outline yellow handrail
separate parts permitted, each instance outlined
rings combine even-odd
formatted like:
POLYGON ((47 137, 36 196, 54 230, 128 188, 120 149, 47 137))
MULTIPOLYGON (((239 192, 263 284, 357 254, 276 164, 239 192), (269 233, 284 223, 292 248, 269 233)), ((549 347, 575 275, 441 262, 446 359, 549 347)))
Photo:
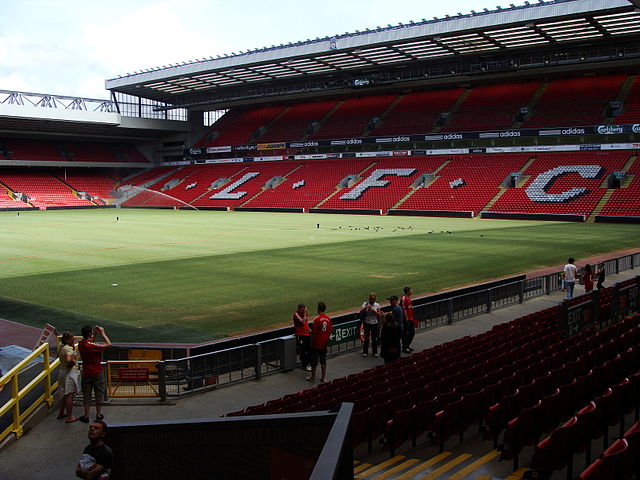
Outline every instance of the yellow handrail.
POLYGON ((11 398, 5 404, 0 407, 0 418, 11 410, 13 419, 11 424, 2 432, 0 432, 0 443, 12 432, 18 440, 23 434, 23 424, 27 417, 43 402, 46 402, 50 408, 54 402, 53 392, 57 389, 57 381, 51 383, 51 373, 59 364, 59 360, 57 357, 51 364, 49 361, 49 345, 46 343, 39 347, 4 375, 0 379, 0 388, 10 383, 11 387, 11 398), (43 366, 43 370, 27 384, 21 388, 19 385, 19 374, 34 360, 41 355, 44 355, 43 366), (22 412, 20 410, 20 401, 32 390, 42 382, 44 382, 44 393, 22 412))

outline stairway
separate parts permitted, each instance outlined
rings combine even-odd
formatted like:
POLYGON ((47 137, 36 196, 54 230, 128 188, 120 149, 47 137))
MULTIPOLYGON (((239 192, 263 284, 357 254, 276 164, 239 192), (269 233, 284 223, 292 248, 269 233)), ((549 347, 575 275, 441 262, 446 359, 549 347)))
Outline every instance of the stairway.
MULTIPOLYGON (((544 82, 540 84, 540 85, 529 101, 526 106, 529 108, 530 114, 533 110, 533 108, 537 103, 539 99, 544 92, 549 82, 544 82)), ((523 122, 514 122, 511 128, 515 129, 519 129, 522 125, 523 122)))
MULTIPOLYGON (((397 104, 401 101, 405 94, 401 94, 396 97, 379 116, 379 123, 373 128, 376 128, 384 122, 384 120, 397 104)), ((368 128, 366 129, 362 136, 365 137, 369 136, 372 130, 368 128)))
POLYGON ((497 477, 489 473, 483 473, 486 465, 498 458, 499 454, 498 450, 493 450, 481 456, 464 453, 455 454, 449 451, 445 451, 425 460, 398 455, 376 464, 358 462, 354 462, 354 478, 361 480, 412 480, 416 479, 427 480, 520 480, 528 468, 523 468, 511 473, 506 477, 497 477))
MULTIPOLYGON (((342 191, 342 189, 338 187, 336 187, 335 191, 325 198, 320 202, 312 208, 319 208, 330 199, 340 192, 342 191)), ((374 161, 366 167, 359 172, 358 173, 358 181, 360 181, 361 180, 364 173, 373 167, 377 164, 377 161, 374 161)))
MULTIPOLYGON (((450 122, 453 116, 458 109, 462 103, 471 93, 472 89, 469 88, 464 91, 448 111, 449 115, 447 119, 446 124, 450 122)), ((436 133, 441 132, 442 126, 435 126, 431 133, 436 133)))
MULTIPOLYGON (((502 195, 508 191, 508 188, 500 187, 500 191, 482 208, 474 218, 481 218, 482 213, 488 211, 498 200, 502 195)), ((531 157, 518 171, 521 175, 516 188, 520 188, 526 181, 530 176, 523 175, 527 168, 535 161, 535 157, 531 157)))
POLYGON ((318 123, 316 127, 312 133, 303 135, 303 136, 300 140, 300 141, 304 141, 308 139, 311 134, 314 133, 322 127, 339 107, 344 103, 344 100, 341 100, 334 105, 318 123))
MULTIPOLYGON (((624 105, 630 91, 638 76, 632 74, 627 76, 615 100, 619 102, 624 105)), ((616 116, 611 118, 607 118, 604 123, 608 125, 616 123, 616 116)), ((624 110, 624 107, 621 111, 621 114, 624 110)))

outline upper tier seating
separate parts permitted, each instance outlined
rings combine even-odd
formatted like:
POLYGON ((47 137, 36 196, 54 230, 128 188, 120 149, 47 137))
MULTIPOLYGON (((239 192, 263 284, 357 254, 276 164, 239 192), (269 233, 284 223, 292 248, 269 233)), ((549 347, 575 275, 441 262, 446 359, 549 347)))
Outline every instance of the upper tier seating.
POLYGON ((396 208, 402 210, 466 211, 471 211, 474 216, 498 193, 501 182, 510 172, 518 171, 527 160, 527 156, 522 154, 496 155, 468 155, 453 157, 442 157, 442 161, 448 160, 446 166, 436 173, 434 181, 426 188, 418 188, 410 197, 396 208))
POLYGON ((373 136, 428 133, 433 130, 435 122, 441 114, 449 110, 464 91, 463 87, 456 89, 409 93, 403 96, 390 112, 372 132, 373 136))
POLYGON ((533 112, 531 118, 523 123, 523 128, 538 127, 584 126, 601 124, 605 117, 605 112, 608 102, 615 100, 626 78, 625 73, 615 75, 603 75, 553 80, 549 83, 533 108, 533 112))
POLYGON ((50 141, 40 140, 9 139, 2 141, 8 151, 12 152, 11 156, 11 160, 51 161, 64 161, 66 160, 56 148, 56 144, 50 141))
POLYGON ((336 105, 337 101, 333 100, 299 104, 290 106, 287 110, 274 124, 270 126, 266 133, 260 137, 260 142, 269 142, 292 141, 300 140, 307 132, 307 130, 313 122, 318 122, 336 105))
POLYGON ((629 157, 629 152, 610 151, 612 152, 565 152, 536 154, 536 159, 522 174, 531 177, 519 188, 509 188, 488 211, 496 212, 543 213, 558 214, 589 215, 606 191, 607 176, 613 172, 622 168, 629 157))
POLYGON ((127 144, 92 142, 71 142, 73 141, 8 139, 1 141, 7 151, 11 152, 11 159, 18 161, 46 161, 59 162, 64 161, 87 162, 125 162, 148 163, 148 161, 133 145, 127 144))
POLYGON ((541 82, 528 82, 526 83, 516 83, 480 86, 473 88, 471 92, 460 105, 449 122, 443 127, 441 131, 477 131, 497 129, 509 129, 514 121, 514 117, 521 107, 526 106, 539 86, 541 82))
POLYGON ((640 75, 638 75, 635 80, 627 96, 623 113, 616 118, 615 122, 619 124, 633 124, 640 123, 640 75))
POLYGON ((357 137, 362 135, 367 128, 371 119, 381 114, 398 95, 388 94, 386 95, 380 95, 366 96, 346 99, 320 127, 316 132, 309 137, 312 139, 324 139, 357 137))
MULTIPOLYGON (((206 146, 221 146, 238 145, 248 143, 252 141, 252 137, 260 127, 265 127, 278 115, 282 112, 285 107, 281 106, 268 106, 248 110, 238 113, 234 112, 226 114, 211 127, 210 131, 221 131, 220 135, 211 141, 206 143, 206 146), (233 119, 229 121, 224 117, 233 115, 233 119), (220 127, 224 125, 224 130, 220 127)), ((260 141, 258 137, 257 141, 260 141)))

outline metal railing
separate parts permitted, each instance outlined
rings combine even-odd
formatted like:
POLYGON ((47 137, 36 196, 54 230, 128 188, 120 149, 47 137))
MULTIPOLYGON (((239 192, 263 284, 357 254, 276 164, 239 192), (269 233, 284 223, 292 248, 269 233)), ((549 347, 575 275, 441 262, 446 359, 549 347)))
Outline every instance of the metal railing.
POLYGON ((46 342, 36 349, 24 359, 0 378, 0 389, 10 385, 11 392, 9 400, 0 407, 0 419, 4 419, 11 412, 10 424, 0 433, 0 443, 12 432, 16 438, 22 437, 24 422, 41 404, 46 403, 50 408, 54 402, 53 394, 57 387, 57 381, 52 383, 51 378, 52 373, 59 365, 59 358, 50 363, 49 346, 46 342), (26 384, 21 385, 21 375, 34 360, 43 355, 41 371, 32 378, 26 380, 26 384), (29 395, 36 389, 42 390, 42 394, 29 395), (28 404, 24 409, 20 408, 24 400, 28 400, 28 404))
MULTIPOLYGON (((292 335, 256 343, 244 345, 185 358, 160 362, 158 368, 164 371, 166 388, 160 387, 159 392, 165 391, 166 396, 176 396, 249 380, 257 380, 266 375, 276 373, 297 366, 296 354, 292 335)), ((414 306, 414 316, 419 321, 418 331, 453 323, 460 320, 479 315, 561 290, 562 286, 560 272, 529 278, 414 306)), ((361 348, 359 320, 349 318, 334 325, 334 335, 328 347, 328 355, 334 356, 361 348)), ((606 274, 613 274, 632 269, 640 265, 640 252, 604 261, 606 274)))

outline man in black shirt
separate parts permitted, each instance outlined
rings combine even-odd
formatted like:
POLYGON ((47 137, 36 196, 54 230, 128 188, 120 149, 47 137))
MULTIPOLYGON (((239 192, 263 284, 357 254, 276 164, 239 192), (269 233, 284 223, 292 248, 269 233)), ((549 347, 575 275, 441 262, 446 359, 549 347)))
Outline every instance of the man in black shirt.
POLYGON ((97 420, 89 424, 88 437, 91 443, 84 449, 82 457, 76 468, 76 476, 86 480, 107 480, 109 477, 113 460, 113 455, 112 451, 104 442, 107 432, 107 425, 102 421, 97 420))

